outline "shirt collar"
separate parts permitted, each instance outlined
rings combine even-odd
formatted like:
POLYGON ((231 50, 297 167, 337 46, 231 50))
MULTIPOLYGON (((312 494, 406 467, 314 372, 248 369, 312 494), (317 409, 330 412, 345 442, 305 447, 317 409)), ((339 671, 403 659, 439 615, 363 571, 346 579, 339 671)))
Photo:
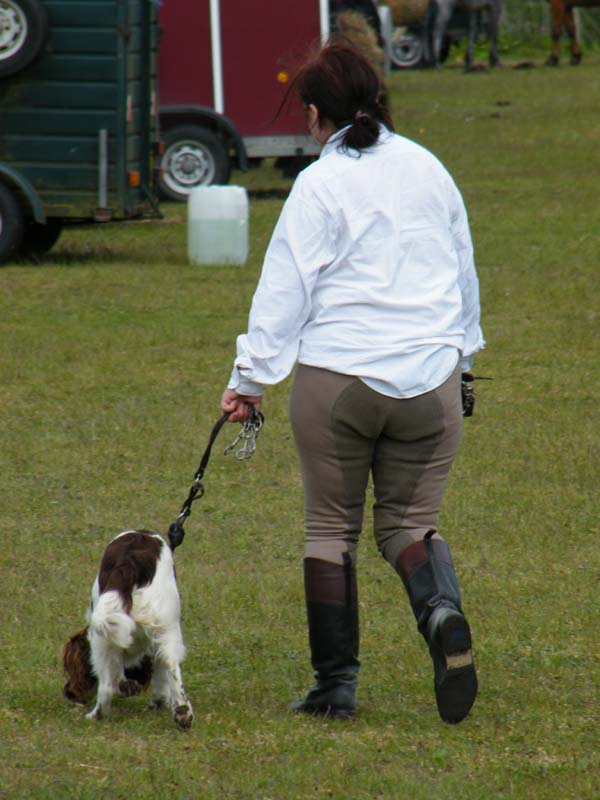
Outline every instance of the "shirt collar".
MULTIPOLYGON (((323 146, 319 158, 323 157, 335 150, 343 138, 345 132, 352 126, 347 125, 340 129, 339 129, 332 134, 323 146)), ((380 122, 380 132, 378 140, 378 143, 385 141, 394 134, 390 131, 380 122)))

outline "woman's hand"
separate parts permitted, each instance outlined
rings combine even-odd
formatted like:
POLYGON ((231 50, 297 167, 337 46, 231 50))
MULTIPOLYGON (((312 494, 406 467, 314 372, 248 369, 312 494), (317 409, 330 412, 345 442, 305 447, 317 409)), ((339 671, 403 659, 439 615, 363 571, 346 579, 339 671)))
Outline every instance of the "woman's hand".
POLYGON ((262 396, 239 395, 234 389, 227 388, 222 396, 221 403, 221 409, 223 413, 229 413, 228 422, 244 422, 248 414, 247 404, 251 404, 259 411, 261 404, 262 396))

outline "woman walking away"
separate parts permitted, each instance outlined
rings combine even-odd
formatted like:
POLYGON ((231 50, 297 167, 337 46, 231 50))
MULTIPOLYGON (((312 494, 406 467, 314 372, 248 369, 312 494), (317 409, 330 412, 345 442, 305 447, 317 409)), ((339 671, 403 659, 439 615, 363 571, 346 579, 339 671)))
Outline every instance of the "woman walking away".
POLYGON ((449 549, 437 528, 442 494, 462 433, 461 372, 470 371, 472 357, 484 344, 479 324, 479 291, 466 212, 459 191, 441 163, 425 149, 394 133, 390 116, 381 103, 377 76, 361 55, 341 45, 326 46, 300 70, 291 87, 303 100, 308 128, 322 147, 321 157, 298 176, 274 230, 250 312, 248 333, 239 336, 233 374, 220 404, 234 422, 245 418, 248 403, 259 406, 264 385, 281 382, 298 362, 290 398, 290 417, 300 461, 305 497, 305 548, 304 573, 310 647, 317 682, 304 699, 291 703, 292 710, 342 719, 355 715, 359 640, 356 577, 357 550, 369 473, 374 484, 374 526, 377 549, 403 580, 413 612, 432 657, 437 708, 445 723, 461 722, 475 701, 477 686, 469 626, 462 610, 459 588, 449 549))

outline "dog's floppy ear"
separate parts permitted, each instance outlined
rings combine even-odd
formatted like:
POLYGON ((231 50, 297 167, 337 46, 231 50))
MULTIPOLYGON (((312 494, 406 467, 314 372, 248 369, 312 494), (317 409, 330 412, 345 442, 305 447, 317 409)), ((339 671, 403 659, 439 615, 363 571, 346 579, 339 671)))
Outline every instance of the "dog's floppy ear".
POLYGON ((83 629, 71 637, 64 647, 62 654, 62 666, 67 679, 63 689, 63 695, 68 701, 84 704, 88 701, 95 691, 97 680, 91 669, 91 654, 89 641, 87 635, 87 629, 83 629))

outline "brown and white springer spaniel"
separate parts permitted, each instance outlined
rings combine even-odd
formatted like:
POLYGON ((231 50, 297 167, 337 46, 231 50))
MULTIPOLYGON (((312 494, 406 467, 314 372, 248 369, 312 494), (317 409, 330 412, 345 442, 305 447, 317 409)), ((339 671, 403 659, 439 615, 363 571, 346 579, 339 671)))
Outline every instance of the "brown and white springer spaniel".
POLYGON ((67 678, 63 695, 71 701, 84 704, 97 692, 96 705, 86 718, 99 720, 109 716, 113 694, 131 697, 151 685, 151 708, 170 707, 175 722, 182 728, 190 728, 193 721, 193 710, 182 685, 180 663, 186 656, 180 625, 180 602, 171 550, 160 535, 145 531, 125 531, 117 536, 106 548, 93 587, 86 628, 70 638, 63 650, 63 668, 67 678))

